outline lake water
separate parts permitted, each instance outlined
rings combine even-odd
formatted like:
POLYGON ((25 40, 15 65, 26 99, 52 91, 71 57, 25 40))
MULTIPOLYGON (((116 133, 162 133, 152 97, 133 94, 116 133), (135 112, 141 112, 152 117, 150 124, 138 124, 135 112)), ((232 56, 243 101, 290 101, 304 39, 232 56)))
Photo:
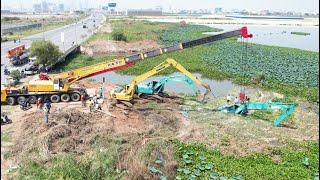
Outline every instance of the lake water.
MULTIPOLYGON (((247 26, 249 33, 253 34, 253 38, 248 41, 249 42, 261 44, 266 45, 286 47, 296 48, 310 51, 319 52, 319 27, 283 26, 278 27, 274 26, 259 26, 249 25, 247 26), (291 32, 303 32, 310 33, 310 35, 304 36, 291 34, 291 32)), ((208 25, 206 26, 220 28, 225 30, 223 31, 228 31, 238 29, 243 26, 227 25, 208 25)), ((205 33, 208 34, 217 34, 215 33, 205 33)), ((217 32, 220 33, 222 32, 217 32)))
MULTIPOLYGON (((226 80, 222 81, 217 81, 204 78, 201 78, 201 74, 194 73, 193 75, 197 77, 203 82, 211 87, 212 92, 208 95, 208 97, 226 95, 234 86, 234 84, 230 81, 226 80)), ((103 81, 103 77, 105 77, 105 81, 108 83, 121 85, 124 84, 130 84, 131 82, 136 76, 121 75, 117 74, 114 72, 109 72, 88 78, 89 79, 93 79, 97 81, 97 82, 101 82, 103 81)), ((165 91, 173 92, 178 93, 194 94, 194 93, 191 87, 185 82, 170 82, 165 84, 165 91)), ((184 74, 180 73, 177 72, 172 74, 164 76, 153 76, 143 81, 144 82, 158 81, 159 80, 164 77, 182 75, 184 74)), ((205 88, 196 84, 197 88, 199 89, 201 93, 205 93, 205 88)))

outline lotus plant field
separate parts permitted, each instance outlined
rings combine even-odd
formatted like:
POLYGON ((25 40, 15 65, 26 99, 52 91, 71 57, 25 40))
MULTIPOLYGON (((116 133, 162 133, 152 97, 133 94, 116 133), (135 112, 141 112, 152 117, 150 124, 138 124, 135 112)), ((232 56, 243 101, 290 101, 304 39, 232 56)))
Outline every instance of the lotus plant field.
POLYGON ((222 41, 210 45, 208 49, 203 55, 203 59, 207 64, 216 66, 221 70, 230 74, 235 75, 252 78, 262 74, 266 80, 275 80, 287 84, 297 86, 302 86, 317 87, 319 84, 319 53, 306 52, 301 50, 265 46, 261 45, 248 45, 247 57, 246 55, 244 59, 241 58, 244 51, 241 43, 232 41, 222 41))

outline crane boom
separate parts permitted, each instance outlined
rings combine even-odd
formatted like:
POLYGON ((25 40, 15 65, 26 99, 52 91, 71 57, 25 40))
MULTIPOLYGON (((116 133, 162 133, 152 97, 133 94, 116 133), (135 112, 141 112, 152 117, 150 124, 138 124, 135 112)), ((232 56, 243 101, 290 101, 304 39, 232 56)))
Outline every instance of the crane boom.
POLYGON ((104 73, 109 71, 113 71, 135 65, 137 61, 144 59, 174 52, 184 49, 193 47, 232 37, 242 35, 242 37, 247 36, 247 31, 245 26, 243 28, 214 35, 194 40, 187 42, 180 43, 176 45, 169 46, 146 52, 127 56, 118 58, 113 60, 100 63, 89 66, 84 67, 66 72, 49 76, 48 79, 62 79, 60 78, 67 79, 68 84, 70 85, 79 80, 89 77, 104 73))

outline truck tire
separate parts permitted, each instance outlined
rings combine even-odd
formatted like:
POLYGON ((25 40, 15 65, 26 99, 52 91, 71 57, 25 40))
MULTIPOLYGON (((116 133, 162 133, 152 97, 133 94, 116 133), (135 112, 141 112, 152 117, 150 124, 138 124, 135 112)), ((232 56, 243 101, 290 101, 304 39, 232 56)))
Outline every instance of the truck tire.
POLYGON ((17 99, 18 104, 24 103, 26 99, 24 96, 19 96, 17 99))
POLYGON ((7 104, 10 105, 14 105, 16 101, 14 97, 8 97, 6 100, 7 104))
POLYGON ((37 99, 37 97, 35 96, 30 96, 29 99, 29 103, 31 104, 35 104, 37 99))
POLYGON ((79 101, 81 96, 80 95, 79 93, 72 93, 71 96, 71 100, 75 102, 79 101))
POLYGON ((61 100, 60 99, 59 95, 52 95, 50 98, 51 102, 53 103, 57 103, 61 100))
POLYGON ((64 102, 69 102, 70 100, 70 95, 68 94, 62 94, 61 97, 61 101, 64 102))

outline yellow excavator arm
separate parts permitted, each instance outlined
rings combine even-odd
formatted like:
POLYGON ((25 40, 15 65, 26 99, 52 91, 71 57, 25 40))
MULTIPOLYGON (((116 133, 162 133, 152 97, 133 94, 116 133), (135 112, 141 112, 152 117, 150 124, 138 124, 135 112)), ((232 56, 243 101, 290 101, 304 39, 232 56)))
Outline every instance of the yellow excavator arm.
POLYGON ((131 101, 135 92, 135 88, 136 84, 160 72, 171 66, 175 67, 177 69, 192 79, 192 80, 206 89, 206 91, 203 96, 203 97, 207 95, 207 94, 211 92, 211 90, 210 86, 204 84, 203 82, 193 75, 180 64, 173 59, 169 59, 155 67, 151 70, 133 79, 130 85, 128 85, 126 89, 120 92, 115 92, 115 90, 111 91, 111 97, 121 101, 131 101))

